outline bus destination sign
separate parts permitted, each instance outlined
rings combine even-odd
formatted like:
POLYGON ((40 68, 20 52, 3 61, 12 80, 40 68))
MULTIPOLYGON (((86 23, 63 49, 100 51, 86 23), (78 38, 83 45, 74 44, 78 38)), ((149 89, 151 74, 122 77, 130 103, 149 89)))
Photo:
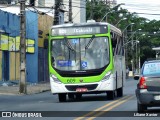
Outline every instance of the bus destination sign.
POLYGON ((70 27, 66 28, 68 27, 62 28, 58 28, 52 29, 52 36, 56 36, 59 35, 57 36, 70 35, 81 35, 94 34, 103 33, 107 33, 107 27, 105 26, 94 26, 90 27, 86 26, 88 27, 70 27))

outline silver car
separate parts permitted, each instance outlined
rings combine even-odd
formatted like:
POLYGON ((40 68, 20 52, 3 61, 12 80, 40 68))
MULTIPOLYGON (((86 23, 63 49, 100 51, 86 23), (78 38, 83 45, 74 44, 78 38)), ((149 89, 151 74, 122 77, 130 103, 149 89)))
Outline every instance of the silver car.
POLYGON ((135 80, 139 80, 138 85, 137 83, 137 88, 135 92, 136 92, 137 102, 137 108, 138 112, 143 112, 148 109, 146 108, 149 107, 156 107, 160 106, 160 60, 151 60, 153 61, 148 61, 144 62, 143 66, 142 67, 141 74, 139 76, 135 76, 134 78, 135 80))

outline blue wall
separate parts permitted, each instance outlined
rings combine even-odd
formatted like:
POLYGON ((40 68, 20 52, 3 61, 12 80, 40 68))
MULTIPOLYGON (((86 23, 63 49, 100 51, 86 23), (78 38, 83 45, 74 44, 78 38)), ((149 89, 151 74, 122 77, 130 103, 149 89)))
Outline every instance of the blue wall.
MULTIPOLYGON (((33 54, 28 53, 26 54, 26 58, 27 76, 27 80, 28 82, 37 83, 38 81, 38 17, 37 13, 31 12, 32 11, 27 11, 26 14, 26 38, 30 39, 34 39, 35 41, 35 53, 33 54)), ((20 34, 20 20, 19 16, 16 15, 11 13, 5 12, 4 11, 0 10, 0 30, 4 30, 7 33, 9 33, 9 36, 14 36, 12 37, 19 36, 20 34)))
POLYGON ((26 34, 26 38, 33 39, 35 40, 35 53, 33 54, 27 54, 26 58, 27 68, 27 78, 28 82, 30 82, 37 83, 38 81, 38 17, 37 13, 32 12, 30 11, 29 10, 26 14, 26 30, 27 30, 26 34))

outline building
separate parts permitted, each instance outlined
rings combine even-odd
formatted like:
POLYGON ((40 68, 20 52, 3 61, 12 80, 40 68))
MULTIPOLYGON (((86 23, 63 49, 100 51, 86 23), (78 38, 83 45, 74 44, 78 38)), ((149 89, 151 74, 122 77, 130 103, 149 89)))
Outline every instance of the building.
MULTIPOLYGON (((86 0, 71 0, 72 2, 72 18, 74 23, 82 23, 86 22, 86 0)), ((45 7, 50 8, 55 6, 55 0, 26 0, 26 5, 29 5, 39 7, 45 7)), ((67 23, 69 20, 69 0, 61 0, 61 4, 62 3, 60 7, 65 11, 66 11, 64 15, 64 23, 65 22, 67 23)), ((18 4, 18 0, 5 0, 3 1, 8 1, 9 4, 18 4)), ((112 4, 111 0, 110 3, 111 4, 112 4)), ((63 21, 63 20, 59 20, 62 21, 63 21)), ((112 0, 114 1, 116 0, 112 0)), ((61 19, 63 19, 62 17, 61 19)))
MULTIPOLYGON (((86 0, 72 0, 72 18, 74 23, 82 23, 86 22, 86 0)), ((68 22, 69 12, 68 14, 69 8, 69 0, 63 0, 65 9, 65 11, 67 11, 65 14, 65 20, 63 21, 68 22)))
MULTIPOLYGON (((74 23, 81 23, 86 22, 86 0, 72 0, 72 18, 74 23)), ((55 0, 36 0, 35 2, 35 6, 44 7, 44 6, 47 7, 53 7, 55 4, 55 0)), ((61 9, 62 9, 67 12, 65 12, 64 21, 67 22, 68 22, 69 12, 69 0, 61 0, 62 4, 61 5, 61 9)))
MULTIPOLYGON (((48 80, 47 65, 48 60, 46 59, 47 57, 47 49, 46 51, 43 47, 44 38, 45 39, 47 38, 46 34, 48 33, 49 29, 53 24, 54 14, 55 0, 26 0, 26 6, 27 4, 26 13, 26 17, 27 25, 26 32, 27 30, 26 38, 27 44, 28 44, 26 56, 27 79, 27 82, 37 83, 38 82, 46 81, 48 80), (46 13, 45 15, 41 15, 36 12, 37 10, 41 13, 46 13), (36 8, 35 8, 31 6, 36 6, 36 8)), ((20 29, 19 31, 20 25, 20 20, 19 15, 20 11, 19 4, 18 0, 1 0, 0 5, 0 40, 0 65, 1 63, 0 72, 0 81, 17 80, 21 79, 20 78, 20 73, 19 69, 20 61, 20 55, 19 51, 20 45, 20 29), (11 6, 9 5, 7 4, 11 4, 11 6)), ((86 17, 85 0, 78 0, 74 1, 72 0, 72 13, 73 22, 77 23, 82 22, 86 22, 86 17)), ((69 0, 61 0, 62 3, 59 16, 59 24, 63 24, 64 22, 68 22, 68 6, 69 0), (64 16, 64 10, 66 11, 64 16)))
MULTIPOLYGON (((48 63, 47 56, 47 50, 43 49, 44 38, 45 39, 49 38, 48 37, 47 35, 49 31, 49 29, 53 24, 54 14, 54 10, 49 8, 36 8, 36 10, 32 7, 27 7, 26 10, 26 47, 27 45, 26 54, 26 58, 27 78, 27 82, 35 83, 48 81, 48 74, 47 70, 48 66, 47 61, 48 63), (38 13, 47 13, 45 14, 40 14, 38 13), (40 12, 35 12, 38 10, 40 12)), ((20 45, 20 16, 19 18, 20 9, 18 5, 12 6, 14 5, 10 6, 0 7, 0 38, 0 65, 1 63, 0 70, 0 81, 17 80, 21 79, 20 78, 20 73, 19 69, 20 61, 20 55, 19 51, 20 45)), ((59 11, 62 18, 64 17, 63 11, 59 11)), ((64 21, 61 22, 64 23, 64 21)))
MULTIPOLYGON (((19 70, 20 62, 20 55, 19 51, 20 45, 20 17, 18 16, 19 12, 19 7, 7 7, 5 8, 0 8, 0 17, 1 15, 0 22, 0 48, 0 60, 1 66, 0 71, 1 75, 0 76, 0 80, 4 81, 13 80, 19 80, 20 74, 19 70)), ((36 14, 30 11, 27 11, 26 14, 26 20, 27 24, 26 33, 26 43, 30 43, 27 45, 26 44, 27 49, 26 50, 26 56, 27 78, 28 82, 38 82, 38 76, 35 75, 38 73, 38 67, 37 63, 38 59, 38 45, 37 47, 38 41, 38 25, 36 21, 29 25, 30 22, 38 18, 36 14), (29 47, 27 46, 31 46, 31 48, 29 47), (31 63, 31 59, 33 60, 31 63), (31 19, 29 17, 30 15, 31 19)))

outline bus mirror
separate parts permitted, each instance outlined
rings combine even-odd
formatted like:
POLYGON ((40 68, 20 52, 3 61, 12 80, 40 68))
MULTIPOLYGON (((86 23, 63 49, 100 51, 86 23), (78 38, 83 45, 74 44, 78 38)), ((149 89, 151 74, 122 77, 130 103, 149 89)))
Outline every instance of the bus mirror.
POLYGON ((48 39, 44 39, 44 49, 48 49, 48 39))

